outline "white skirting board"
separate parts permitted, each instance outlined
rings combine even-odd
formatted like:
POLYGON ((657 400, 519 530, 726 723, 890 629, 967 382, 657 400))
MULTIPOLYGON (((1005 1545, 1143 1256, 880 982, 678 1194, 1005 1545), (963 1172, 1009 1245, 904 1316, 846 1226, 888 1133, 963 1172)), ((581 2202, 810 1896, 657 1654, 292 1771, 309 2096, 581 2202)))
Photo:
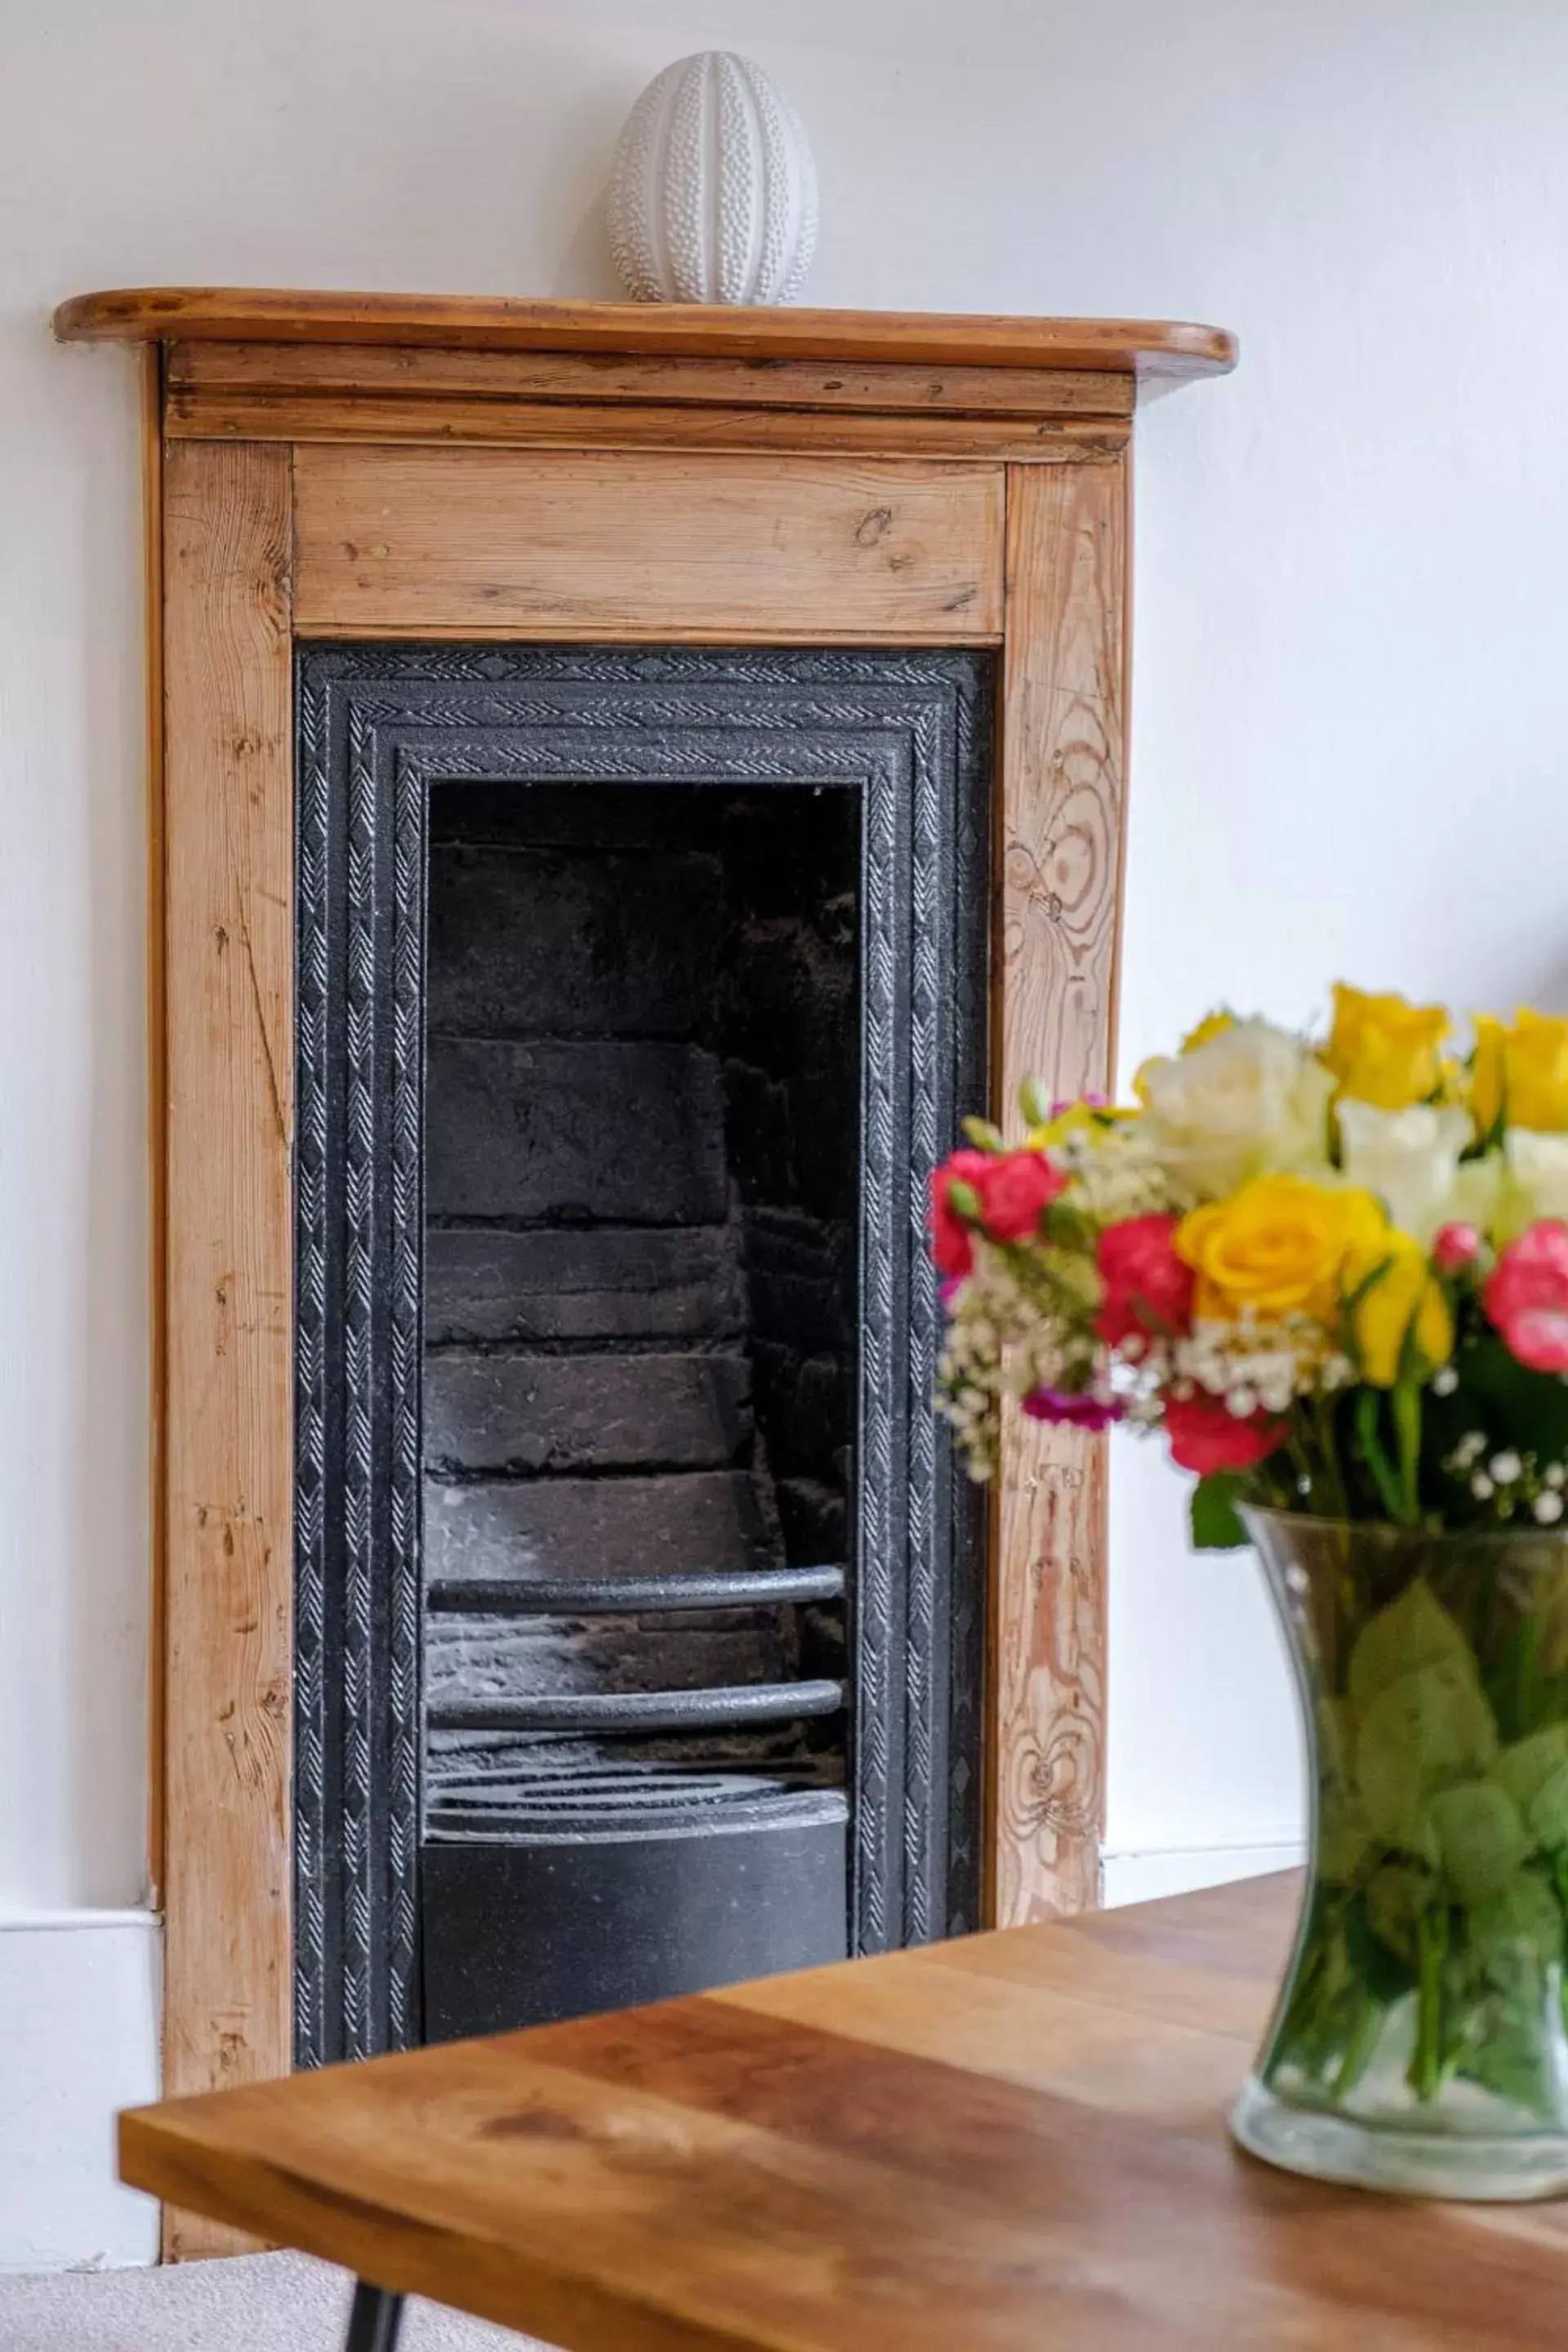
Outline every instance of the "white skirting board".
POLYGON ((145 2264, 158 2259, 157 2205, 121 2187, 115 2178, 114 2120, 119 2109, 158 2097, 160 1923, 152 1912, 81 1910, 0 1916, 0 2272, 145 2264))
POLYGON ((1243 1845, 1168 1850, 1106 1852, 1102 1858, 1102 1902, 1107 1908, 1143 1902, 1295 1867, 1305 1859, 1301 1837, 1282 1832, 1271 1841, 1243 1845))

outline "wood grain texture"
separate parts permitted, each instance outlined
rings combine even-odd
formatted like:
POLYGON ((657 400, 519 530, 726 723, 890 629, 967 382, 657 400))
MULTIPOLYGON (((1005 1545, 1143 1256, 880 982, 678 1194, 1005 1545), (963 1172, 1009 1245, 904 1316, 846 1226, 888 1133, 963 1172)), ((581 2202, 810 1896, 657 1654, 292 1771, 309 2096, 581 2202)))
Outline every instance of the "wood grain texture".
POLYGON ((166 429, 171 438, 223 438, 454 446, 792 453, 808 456, 931 457, 957 463, 1010 461, 1060 464, 1094 462, 1118 452, 1126 430, 1114 420, 871 415, 814 409, 549 402, 531 404, 454 395, 410 400, 389 394, 274 394, 203 390, 173 392, 167 404, 166 429))
POLYGON ((301 401, 357 395, 394 398, 410 405, 458 399, 499 404, 784 409, 887 416, 1004 418, 1128 418, 1134 408, 1135 383, 1130 375, 1100 370, 918 366, 896 362, 828 363, 801 360, 639 356, 616 352, 500 352, 370 345, 194 342, 168 346, 168 381, 174 395, 294 395, 301 401))
POLYGON ((423 2293, 576 2352, 1037 2352, 1045 2345, 1112 2352, 1545 2352, 1558 2342, 1568 2277, 1568 2209, 1464 2209, 1386 2200, 1289 2179, 1237 2154, 1223 2129, 1282 1964, 1300 1885, 1290 1876, 1108 1916, 985 1937, 488 2042, 449 2046, 132 2114, 121 2124, 125 2178, 352 2268, 389 2288, 423 2293))
POLYGON ((502 297, 422 296, 286 289, 164 288, 108 290, 75 297, 56 310, 53 328, 59 340, 317 341, 459 349, 602 352, 657 355, 1069 369, 1178 380, 1230 371, 1237 362, 1236 340, 1221 330, 1179 322, 930 315, 774 307, 638 304, 502 297))
MULTIPOLYGON (((290 1275, 292 772, 289 601, 290 482, 287 450, 187 444, 169 449, 165 475, 167 1263, 166 1879, 164 2083, 177 2093, 286 2071, 291 2042, 289 1754, 292 1362, 290 1275)), ((174 2219, 170 2245, 180 2253, 216 2251, 207 2228, 174 2219)))
POLYGON ((166 1429, 167 1352, 167 1147, 164 743, 163 441, 164 356, 161 346, 148 344, 142 352, 142 473, 146 671, 147 929, 146 992, 147 1034, 149 1259, 149 1394, 148 1863, 153 1906, 162 1908, 165 1858, 165 1769, 167 1485, 166 1429))
MULTIPOLYGON (((1064 472, 1018 467, 1008 472, 1005 645, 1003 698, 996 1117, 1016 1132, 1018 1088, 1033 1074, 1055 1097, 1105 1088, 1110 1066, 1123 834, 1128 475, 1121 462, 1064 472)), ((1105 1769, 1105 1474, 1103 1441, 1032 1423, 1015 1412, 1007 1417, 997 1490, 993 1612, 990 1826, 994 1919, 1005 1927, 1097 1902, 1105 1769)))
POLYGON ((358 635, 430 632, 578 638, 639 632, 666 640, 700 633, 732 642, 761 639, 974 642, 994 636, 1002 625, 1003 475, 1001 467, 710 456, 585 455, 303 446, 296 450, 297 625, 303 634, 358 635))

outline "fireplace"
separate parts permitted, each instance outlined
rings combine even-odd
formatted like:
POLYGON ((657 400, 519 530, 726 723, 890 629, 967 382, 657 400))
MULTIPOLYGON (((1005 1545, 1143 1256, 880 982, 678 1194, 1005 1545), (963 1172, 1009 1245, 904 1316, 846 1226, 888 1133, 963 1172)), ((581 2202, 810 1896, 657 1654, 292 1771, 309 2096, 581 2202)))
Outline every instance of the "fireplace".
POLYGON ((366 646, 304 649, 299 657, 300 815, 296 1800, 297 2055, 303 2063, 617 2005, 963 1929, 978 1914, 983 1527, 931 1408, 935 1292, 922 1242, 924 1182, 963 1102, 984 1095, 992 661, 983 653, 366 646))
MULTIPOLYGON (((1125 786, 1130 450, 1141 397, 1234 364, 1233 339, 1196 325, 156 287, 78 297, 56 313, 58 335, 144 345, 151 683, 154 1879, 164 1917, 164 2088, 191 2093, 489 2018, 517 1992, 521 1928, 601 1905, 584 1949, 597 1969, 642 1954, 645 1987, 795 1956, 659 1938, 732 1864, 729 1936, 764 1857, 790 1934, 856 1949, 1084 1906, 1098 1892, 1105 1732, 1104 1479, 1100 1441, 1014 1417, 985 1526, 954 1487, 928 1410, 934 1332, 919 1183, 964 1103, 1010 1123, 1026 1073, 1058 1095, 1106 1085, 1114 1018, 1125 786), (555 1052, 557 1135, 603 1169, 605 1137, 572 1110, 563 1051, 643 1055, 642 1102, 701 1198, 524 1197, 526 1110, 547 1088, 459 1086, 484 1045, 531 1081, 555 1052), (664 1024, 629 1029, 647 934, 625 925, 591 1026, 544 1030, 534 997, 580 942, 547 950, 579 847, 583 932, 612 858, 689 857, 690 957, 660 966, 664 1024), (637 1558, 588 1537, 666 1476, 731 1506, 672 1566, 645 1510, 637 1558), (533 945, 503 916, 488 966, 476 945, 488 861, 557 866, 533 945), (512 1105, 504 1189, 441 1204, 468 1104, 512 1105), (854 1031, 848 1077, 822 1059, 787 975, 807 966, 854 1031), (660 848, 610 838, 616 798, 658 817, 660 848), (858 1187, 849 1244, 818 1176, 849 1168, 858 1187), (443 1871, 458 1885, 448 1950, 434 1907, 443 1871), (564 1511, 552 1567, 538 1515, 564 1511)), ((215 2225, 168 2213, 171 2255, 225 2248, 215 2225)), ((556 1999, 537 1939, 526 1968, 535 2000, 556 1999)))

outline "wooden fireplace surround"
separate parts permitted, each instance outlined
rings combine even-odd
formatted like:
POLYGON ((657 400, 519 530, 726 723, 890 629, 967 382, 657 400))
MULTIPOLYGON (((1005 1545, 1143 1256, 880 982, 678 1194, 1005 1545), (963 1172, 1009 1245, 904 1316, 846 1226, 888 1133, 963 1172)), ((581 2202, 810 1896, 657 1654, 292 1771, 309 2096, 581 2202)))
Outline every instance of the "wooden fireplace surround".
MULTIPOLYGON (((993 1061, 999 1117, 1029 1070, 1059 1094, 1104 1085, 1113 1040, 1125 789, 1130 437, 1138 393, 1234 365, 1232 339, 1212 329, 1155 324, 270 292, 162 290, 87 295, 61 308, 58 335, 145 344, 153 746, 152 807, 157 1642, 153 1860, 166 1916, 164 2067, 172 2095, 287 2071, 291 2049, 290 1813, 294 641, 375 637, 1000 647, 993 1061)), ((1089 1904, 1097 1892, 1104 1755, 1104 1477, 1099 1444, 1023 1423, 1012 1429, 994 1522, 987 1711, 989 1908, 1005 1924, 1089 1904)), ((177 2252, 213 2246, 209 2224, 175 2225, 177 2252)))

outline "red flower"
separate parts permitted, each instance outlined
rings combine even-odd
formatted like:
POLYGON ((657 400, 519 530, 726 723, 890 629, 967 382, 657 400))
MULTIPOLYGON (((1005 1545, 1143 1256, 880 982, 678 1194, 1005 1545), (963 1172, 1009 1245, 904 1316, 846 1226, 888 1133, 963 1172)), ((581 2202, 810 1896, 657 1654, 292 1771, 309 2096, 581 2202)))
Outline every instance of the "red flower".
POLYGON ((1073 1393, 1048 1388, 1036 1389, 1022 1399, 1022 1410, 1027 1417, 1053 1425, 1075 1427, 1098 1433, 1121 1418, 1123 1408, 1118 1402, 1101 1400, 1089 1393, 1073 1393))
POLYGON ((965 1277, 973 1268, 973 1249, 969 1226, 950 1203, 951 1186, 956 1180, 979 1192, 979 1178, 993 1163, 993 1155, 971 1149, 955 1152, 933 1173, 931 1192, 932 1256, 939 1273, 948 1280, 965 1277))
POLYGON ((980 1197, 983 1227, 988 1237, 996 1242, 1019 1242, 1037 1235, 1043 1213, 1066 1187, 1067 1180, 1040 1151, 1023 1150, 983 1158, 982 1171, 972 1180, 980 1197))
POLYGON ((1482 1236, 1475 1225, 1467 1222, 1449 1222, 1438 1229, 1433 1243, 1432 1256, 1438 1270, 1447 1275, 1455 1275, 1473 1265, 1480 1256, 1483 1245, 1482 1236))
POLYGON ((1486 1311, 1517 1360, 1528 1368, 1546 1373, 1568 1373, 1568 1226, 1557 1221, 1540 1221, 1503 1250, 1481 1293, 1486 1311))
POLYGON ((1274 1451, 1283 1436, 1283 1423, 1262 1411, 1243 1419, 1232 1414, 1222 1399, 1199 1391, 1185 1401, 1172 1396, 1165 1403, 1164 1421, 1173 1459, 1178 1466, 1201 1475, 1251 1468, 1274 1451))
POLYGON ((1097 1262, 1104 1291, 1095 1320, 1098 1336, 1112 1348, 1133 1337, 1160 1331, 1184 1333, 1189 1328, 1195 1276, 1175 1253, 1173 1239, 1179 1220, 1168 1214, 1148 1214, 1106 1227, 1098 1237, 1097 1262))

